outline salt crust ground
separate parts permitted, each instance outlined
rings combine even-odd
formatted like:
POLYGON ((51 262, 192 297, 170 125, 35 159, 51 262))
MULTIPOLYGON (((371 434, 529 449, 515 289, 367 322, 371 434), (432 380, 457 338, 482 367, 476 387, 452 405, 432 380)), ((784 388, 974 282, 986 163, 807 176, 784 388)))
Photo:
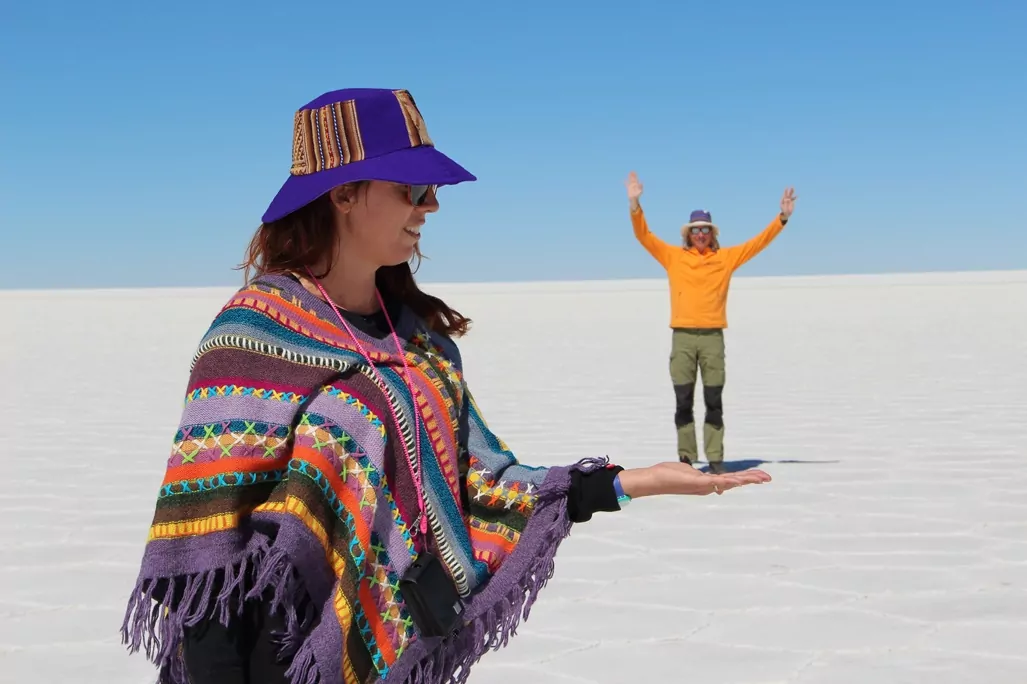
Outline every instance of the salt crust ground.
MULTIPOLYGON (((657 681, 714 684, 1023 684, 1027 677, 1027 272, 814 278, 737 278, 731 292, 726 401, 728 459, 765 468, 776 482, 715 498, 647 499, 578 527, 560 551, 556 577, 510 647, 480 662, 472 681, 570 684, 657 681)), ((198 337, 231 290, 0 292, 0 516, 0 682, 142 684, 153 679, 145 660, 123 654, 117 633, 179 407, 187 364, 198 337)), ((660 281, 433 286, 477 321, 463 346, 470 382, 490 422, 525 462, 546 465, 603 453, 630 468, 674 458, 665 284, 660 281)))

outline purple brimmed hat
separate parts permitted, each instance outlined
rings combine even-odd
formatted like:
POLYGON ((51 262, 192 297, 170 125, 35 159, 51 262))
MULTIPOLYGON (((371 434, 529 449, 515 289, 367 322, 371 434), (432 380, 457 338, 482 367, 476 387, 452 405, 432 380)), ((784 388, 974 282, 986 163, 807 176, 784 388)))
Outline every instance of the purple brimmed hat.
POLYGON ((689 221, 681 229, 681 233, 686 245, 690 244, 690 238, 688 234, 693 227, 700 226, 710 226, 712 235, 714 247, 717 248, 717 240, 719 235, 719 231, 717 227, 712 221, 711 215, 708 211, 702 210, 696 210, 690 213, 689 221))
POLYGON ((711 215, 708 211, 702 210, 696 210, 690 213, 689 222, 683 227, 687 229, 696 226, 709 226, 712 228, 716 229, 715 224, 713 224, 711 215))
POLYGON ((475 176, 435 148, 424 121, 410 93, 405 90, 353 88, 328 92, 300 108, 294 115, 292 163, 290 174, 262 217, 264 223, 275 221, 308 204, 336 186, 362 180, 377 180, 414 185, 450 185, 476 180, 475 176))

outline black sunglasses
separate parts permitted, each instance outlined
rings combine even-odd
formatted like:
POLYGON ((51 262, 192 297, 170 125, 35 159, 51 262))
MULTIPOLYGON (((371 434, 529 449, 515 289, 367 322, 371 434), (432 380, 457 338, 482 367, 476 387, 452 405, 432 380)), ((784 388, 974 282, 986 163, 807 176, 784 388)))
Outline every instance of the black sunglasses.
POLYGON ((701 234, 709 234, 713 229, 709 226, 693 226, 690 230, 691 234, 696 235, 701 234))
POLYGON ((409 185, 408 197, 411 204, 416 207, 422 206, 427 200, 429 191, 433 192, 437 190, 438 185, 409 185))

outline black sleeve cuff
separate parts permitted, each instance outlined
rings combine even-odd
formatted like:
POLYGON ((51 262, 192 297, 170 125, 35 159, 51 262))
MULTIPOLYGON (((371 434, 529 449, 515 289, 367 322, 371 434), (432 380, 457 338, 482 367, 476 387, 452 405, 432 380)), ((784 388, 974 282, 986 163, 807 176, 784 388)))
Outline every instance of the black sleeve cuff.
POLYGON ((621 510, 613 483, 617 474, 624 469, 620 466, 612 465, 588 473, 584 473, 576 469, 571 471, 571 484, 568 494, 568 511, 571 521, 576 523, 589 521, 595 512, 611 512, 621 510))

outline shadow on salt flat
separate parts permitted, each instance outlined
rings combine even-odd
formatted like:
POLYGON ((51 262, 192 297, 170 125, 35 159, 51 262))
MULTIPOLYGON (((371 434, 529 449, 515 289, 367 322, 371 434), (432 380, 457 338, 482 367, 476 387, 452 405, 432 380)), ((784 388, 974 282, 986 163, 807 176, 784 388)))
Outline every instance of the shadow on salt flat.
MULTIPOLYGON (((789 459, 772 460, 752 459, 744 460, 724 461, 725 472, 737 472, 754 468, 758 468, 767 464, 831 464, 840 463, 840 460, 811 460, 789 459)), ((698 469, 704 472, 709 472, 709 464, 701 464, 698 469)))

